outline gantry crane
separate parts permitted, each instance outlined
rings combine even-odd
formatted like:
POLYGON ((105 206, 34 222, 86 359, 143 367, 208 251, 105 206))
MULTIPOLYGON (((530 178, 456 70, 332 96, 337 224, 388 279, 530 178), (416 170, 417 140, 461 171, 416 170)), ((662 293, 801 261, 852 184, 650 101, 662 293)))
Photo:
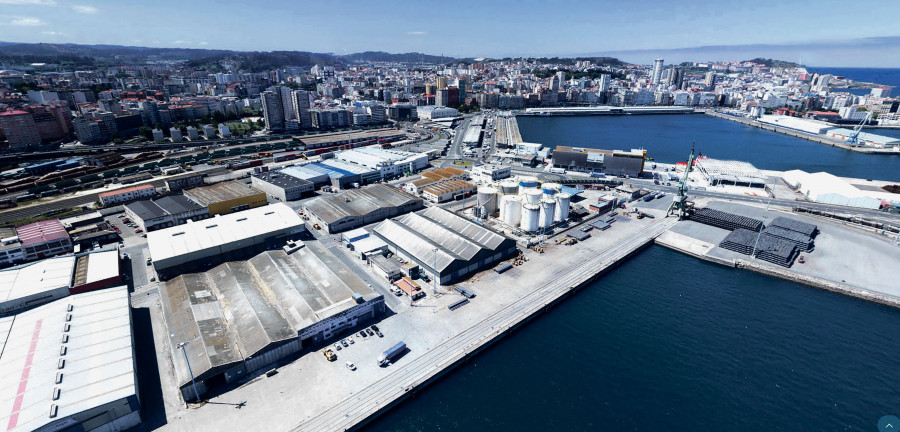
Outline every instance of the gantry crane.
POLYGON ((859 142, 858 137, 860 133, 863 126, 868 123, 871 113, 867 111, 863 120, 859 124, 855 126, 852 133, 848 137, 846 141, 849 146, 854 147, 858 146, 859 142))
POLYGON ((692 143, 692 148, 683 177, 679 184, 677 193, 667 211, 667 217, 676 213, 678 217, 681 220, 685 215, 688 205, 686 191, 688 176, 693 167, 695 140, 692 143))

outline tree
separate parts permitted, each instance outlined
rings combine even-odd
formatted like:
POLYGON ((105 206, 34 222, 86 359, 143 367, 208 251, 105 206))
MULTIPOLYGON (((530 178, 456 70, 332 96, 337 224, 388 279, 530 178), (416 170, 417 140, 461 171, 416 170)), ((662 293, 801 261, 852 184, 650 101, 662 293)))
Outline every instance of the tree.
POLYGON ((139 133, 143 136, 148 140, 153 140, 152 131, 152 129, 146 126, 141 126, 139 129, 139 133))
POLYGON ((37 84, 30 82, 26 82, 19 82, 14 85, 15 91, 24 94, 28 92, 26 91, 33 90, 37 90, 40 88, 37 84))
POLYGON ((223 123, 226 119, 226 117, 222 112, 218 111, 214 111, 212 114, 212 122, 216 124, 223 123))

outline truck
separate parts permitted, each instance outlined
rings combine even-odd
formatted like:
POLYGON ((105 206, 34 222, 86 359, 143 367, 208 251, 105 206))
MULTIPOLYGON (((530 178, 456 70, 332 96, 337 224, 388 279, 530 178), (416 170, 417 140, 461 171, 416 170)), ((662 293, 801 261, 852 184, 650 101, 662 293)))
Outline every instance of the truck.
POLYGON ((567 171, 563 168, 550 168, 549 171, 550 173, 559 174, 565 174, 566 172, 567 171))
POLYGON ((389 364, 403 352, 407 348, 404 342, 401 341, 396 344, 384 352, 378 357, 377 361, 379 365, 383 367, 389 364))

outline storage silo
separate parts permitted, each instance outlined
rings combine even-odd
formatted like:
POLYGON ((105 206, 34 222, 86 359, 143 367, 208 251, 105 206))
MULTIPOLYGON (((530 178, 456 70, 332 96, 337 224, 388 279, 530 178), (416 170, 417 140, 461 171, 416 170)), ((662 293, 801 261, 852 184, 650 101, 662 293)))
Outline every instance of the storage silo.
POLYGON ((536 177, 528 176, 520 176, 519 179, 519 184, 520 188, 534 188, 539 187, 540 183, 536 177))
POLYGON ((569 193, 561 192, 555 195, 556 203, 556 208, 554 217, 554 221, 559 222, 568 219, 569 215, 571 196, 569 193))
POLYGON ((496 188, 488 186, 484 186, 479 188, 478 187, 476 198, 476 207, 482 209, 484 215, 493 215, 498 209, 498 191, 496 188))
POLYGON ((517 195, 503 195, 500 204, 500 218, 503 223, 510 226, 516 226, 520 223, 521 217, 521 212, 522 204, 517 195))
POLYGON ((551 198, 561 190, 562 185, 558 183, 545 183, 540 186, 543 192, 544 198, 551 198))
POLYGON ((530 204, 539 204, 543 193, 541 189, 535 188, 531 188, 523 190, 524 202, 530 204))
POLYGON ((553 224, 556 205, 556 201, 552 199, 543 199, 540 204, 539 227, 544 228, 551 226, 553 224))
POLYGON ((505 195, 515 195, 519 193, 519 183, 514 180, 511 179, 502 181, 499 185, 499 193, 505 195))
POLYGON ((524 204, 522 207, 521 221, 520 228, 527 232, 533 232, 539 230, 539 221, 541 209, 540 205, 530 204, 524 204))

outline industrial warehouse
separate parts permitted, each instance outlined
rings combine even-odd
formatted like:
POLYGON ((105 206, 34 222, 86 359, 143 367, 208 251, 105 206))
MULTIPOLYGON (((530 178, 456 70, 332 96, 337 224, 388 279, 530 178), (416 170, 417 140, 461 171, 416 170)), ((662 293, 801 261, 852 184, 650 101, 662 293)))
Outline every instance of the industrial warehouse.
POLYGON ((0 419, 9 431, 56 431, 125 430, 141 424, 140 406, 136 376, 130 304, 127 286, 112 288, 71 296, 10 317, 0 318, 0 372, 0 419))
POLYGON ((79 254, 50 258, 0 271, 0 316, 15 313, 75 294, 112 286, 121 283, 118 250, 108 249, 79 254))
POLYGON ((314 223, 319 225, 327 232, 332 234, 348 230, 424 208, 424 201, 398 188, 383 184, 377 184, 360 189, 348 190, 339 194, 319 197, 304 204, 304 209, 314 223))
POLYGON ((270 171, 253 174, 251 177, 251 184, 254 188, 276 197, 282 201, 292 201, 314 192, 314 184, 310 181, 302 179, 276 171, 270 171))
POLYGON ((386 242, 393 253, 415 263, 428 274, 442 284, 461 279, 486 267, 513 256, 517 253, 515 241, 467 220, 439 207, 431 207, 425 210, 405 215, 398 218, 386 220, 375 227, 374 234, 386 242))
POLYGON ((267 205, 266 194, 238 181, 226 181, 217 184, 191 189, 184 191, 184 195, 192 201, 208 209, 208 214, 211 216, 231 213, 267 205))
POLYGON ((552 163, 554 168, 562 168, 570 171, 603 173, 601 174, 637 177, 643 173, 646 150, 634 149, 628 152, 620 150, 607 150, 562 146, 557 146, 553 152, 552 163))
POLYGON ((202 268, 227 260, 240 259, 273 247, 280 246, 287 240, 295 238, 306 229, 302 219, 289 207, 283 203, 278 203, 244 211, 236 214, 222 215, 196 222, 190 220, 185 224, 148 233, 147 239, 149 251, 156 271, 162 277, 202 268))
POLYGON ((211 386, 232 382, 302 349, 321 344, 344 330, 373 320, 385 312, 384 300, 330 252, 316 242, 312 242, 289 254, 282 250, 264 252, 246 261, 224 263, 204 273, 185 274, 169 281, 160 290, 160 298, 170 340, 178 385, 185 400, 197 400, 191 382, 192 375, 201 396, 211 386))
POLYGON ((125 215, 133 221, 142 229, 147 232, 183 224, 188 220, 197 220, 209 217, 208 208, 200 205, 181 195, 173 195, 154 200, 144 200, 134 202, 124 205, 125 215))

